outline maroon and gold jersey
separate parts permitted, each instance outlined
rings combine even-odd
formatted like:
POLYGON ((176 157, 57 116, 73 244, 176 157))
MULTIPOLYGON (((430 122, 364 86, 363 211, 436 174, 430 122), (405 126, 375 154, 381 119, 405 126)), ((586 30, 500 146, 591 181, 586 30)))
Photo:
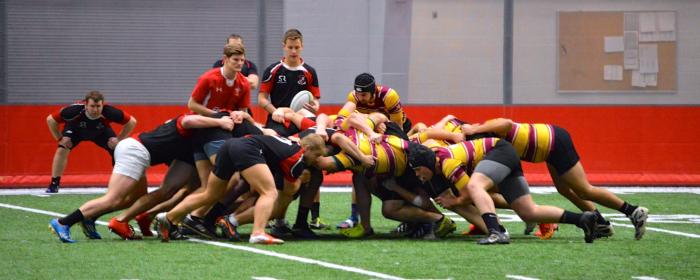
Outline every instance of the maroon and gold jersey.
POLYGON ((468 141, 466 141, 444 147, 438 147, 436 153, 441 170, 443 175, 453 183, 458 190, 466 186, 473 171, 476 166, 484 157, 487 153, 493 149, 495 145, 500 139, 498 138, 489 137, 468 141))
POLYGON ((510 142, 516 150, 520 159, 530 162, 542 162, 546 161, 553 149, 555 137, 554 129, 552 125, 546 124, 538 124, 514 123, 511 129, 506 135, 502 135, 506 141, 510 142))
POLYGON ((405 171, 407 164, 407 157, 405 152, 408 148, 408 142, 396 136, 390 135, 385 135, 380 143, 372 143, 366 135, 354 129, 349 129, 345 133, 364 155, 370 155, 376 158, 374 167, 364 168, 360 162, 344 152, 341 152, 333 156, 336 163, 337 170, 341 171, 349 169, 354 171, 361 172, 368 177, 376 175, 381 176, 401 176, 405 171))
MULTIPOLYGON (((386 86, 378 85, 376 91, 373 95, 369 103, 360 103, 354 90, 348 93, 347 101, 351 102, 356 104, 356 110, 362 113, 367 114, 374 112, 384 113, 391 121, 401 124, 404 123, 406 117, 403 111, 398 93, 393 89, 386 86)), ((338 113, 346 117, 352 112, 343 112, 338 113)))

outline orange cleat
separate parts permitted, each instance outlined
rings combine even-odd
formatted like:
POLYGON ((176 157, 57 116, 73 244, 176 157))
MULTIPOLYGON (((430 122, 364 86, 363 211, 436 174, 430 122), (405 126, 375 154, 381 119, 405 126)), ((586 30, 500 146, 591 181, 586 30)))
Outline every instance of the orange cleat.
POLYGON ((274 237, 266 233, 261 233, 263 234, 259 234, 251 235, 249 239, 249 243, 256 244, 263 244, 267 245, 278 244, 282 244, 285 242, 282 240, 274 237))
POLYGON ((485 235, 487 234, 472 224, 470 224, 469 229, 468 231, 464 231, 463 230, 462 235, 485 235))
POLYGON ((143 236, 146 236, 150 237, 154 236, 153 232, 151 231, 150 227, 152 223, 153 219, 147 212, 145 212, 135 217, 135 219, 143 236))
POLYGON ((108 227, 110 231, 116 234, 125 240, 138 240, 143 238, 136 234, 133 229, 131 225, 127 222, 118 221, 116 218, 112 218, 109 222, 108 227))
POLYGON ((535 236, 538 236, 540 239, 545 240, 551 239, 556 231, 558 230, 558 224, 554 223, 540 223, 539 225, 539 229, 535 232, 535 236))

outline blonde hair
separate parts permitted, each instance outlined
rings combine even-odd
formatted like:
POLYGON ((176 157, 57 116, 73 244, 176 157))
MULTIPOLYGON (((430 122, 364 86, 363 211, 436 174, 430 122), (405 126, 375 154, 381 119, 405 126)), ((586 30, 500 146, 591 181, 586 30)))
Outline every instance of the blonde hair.
POLYGON ((305 150, 314 151, 320 151, 322 155, 325 155, 325 142, 321 136, 317 134, 313 133, 311 133, 300 140, 300 143, 305 150))

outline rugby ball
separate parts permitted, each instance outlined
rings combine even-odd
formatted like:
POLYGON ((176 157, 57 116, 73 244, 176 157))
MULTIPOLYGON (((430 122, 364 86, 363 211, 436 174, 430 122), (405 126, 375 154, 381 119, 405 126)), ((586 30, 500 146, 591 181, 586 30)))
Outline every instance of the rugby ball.
POLYGON ((290 104, 290 108, 295 112, 296 112, 304 108, 304 104, 311 103, 314 99, 312 93, 306 90, 301 90, 303 91, 298 92, 293 98, 290 104))

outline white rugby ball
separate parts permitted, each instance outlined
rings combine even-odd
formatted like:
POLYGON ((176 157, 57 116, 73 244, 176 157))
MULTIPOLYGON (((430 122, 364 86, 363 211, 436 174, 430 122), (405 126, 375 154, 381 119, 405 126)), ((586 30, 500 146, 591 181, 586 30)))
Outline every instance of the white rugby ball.
POLYGON ((294 111, 296 112, 304 108, 304 104, 311 103, 314 99, 313 94, 310 92, 306 90, 301 90, 303 91, 298 92, 293 98, 290 104, 290 108, 294 111))

